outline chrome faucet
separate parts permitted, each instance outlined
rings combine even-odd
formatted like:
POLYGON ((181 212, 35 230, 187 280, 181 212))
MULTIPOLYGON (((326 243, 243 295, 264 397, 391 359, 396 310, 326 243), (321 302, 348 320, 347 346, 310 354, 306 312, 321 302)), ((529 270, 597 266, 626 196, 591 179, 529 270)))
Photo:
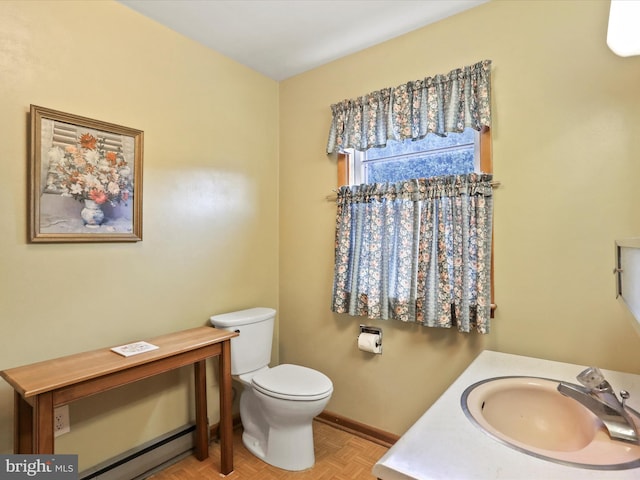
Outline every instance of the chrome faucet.
POLYGON ((561 381, 556 389, 561 393, 579 402, 588 409, 601 420, 607 429, 611 438, 617 440, 621 440, 640 445, 640 435, 633 416, 640 420, 640 414, 624 403, 630 397, 629 393, 623 390, 620 393, 621 401, 616 395, 611 386, 597 367, 590 367, 579 374, 576 378, 583 386, 573 384, 561 381))

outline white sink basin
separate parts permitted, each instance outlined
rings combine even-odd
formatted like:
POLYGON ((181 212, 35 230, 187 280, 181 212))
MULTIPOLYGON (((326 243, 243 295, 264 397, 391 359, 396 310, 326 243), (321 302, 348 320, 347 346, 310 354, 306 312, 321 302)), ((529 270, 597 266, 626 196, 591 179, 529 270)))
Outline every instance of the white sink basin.
POLYGON ((533 456, 555 462, 589 469, 616 470, 640 467, 640 445, 610 439, 605 427, 599 419, 578 402, 559 393, 557 387, 559 381, 534 377, 496 377, 473 384, 464 391, 461 400, 462 407, 467 417, 491 437, 513 448, 533 456))

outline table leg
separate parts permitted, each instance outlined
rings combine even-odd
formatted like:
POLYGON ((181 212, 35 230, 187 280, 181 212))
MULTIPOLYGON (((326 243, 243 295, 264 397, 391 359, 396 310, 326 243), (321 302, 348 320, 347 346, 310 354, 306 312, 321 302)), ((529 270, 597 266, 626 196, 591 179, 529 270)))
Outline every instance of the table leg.
POLYGON ((54 454, 54 436, 53 431, 54 425, 53 400, 53 396, 51 392, 46 392, 36 396, 34 400, 34 416, 35 430, 34 453, 39 454, 54 454))
POLYGON ((14 454, 33 454, 33 409, 29 403, 16 391, 14 391, 14 454))
POLYGON ((230 358, 231 344, 229 339, 221 342, 221 355, 219 356, 220 412, 220 425, 219 429, 221 450, 221 473, 225 475, 230 474, 233 470, 233 436, 232 413, 232 390, 231 367, 231 356, 230 358))
POLYGON ((208 428, 206 390, 206 362, 203 360, 194 364, 195 384, 196 416, 195 449, 195 455, 198 460, 203 460, 208 458, 209 449, 208 442, 208 428))

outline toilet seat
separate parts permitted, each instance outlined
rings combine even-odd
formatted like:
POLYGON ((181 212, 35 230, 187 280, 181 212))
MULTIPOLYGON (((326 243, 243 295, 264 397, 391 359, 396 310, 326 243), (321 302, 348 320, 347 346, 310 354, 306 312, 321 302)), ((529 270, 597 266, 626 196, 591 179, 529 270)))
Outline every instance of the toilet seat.
POLYGON ((261 372, 255 375, 252 380, 252 385, 254 389, 262 393, 271 397, 294 401, 309 401, 321 399, 330 395, 334 389, 331 380, 325 375, 315 370, 297 365, 283 364, 261 372))

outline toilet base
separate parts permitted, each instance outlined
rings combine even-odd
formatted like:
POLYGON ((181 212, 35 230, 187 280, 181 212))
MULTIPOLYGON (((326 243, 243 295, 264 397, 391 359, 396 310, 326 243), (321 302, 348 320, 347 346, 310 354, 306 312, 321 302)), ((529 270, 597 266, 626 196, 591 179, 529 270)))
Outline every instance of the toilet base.
POLYGON ((294 471, 299 471, 312 468, 315 463, 312 423, 293 429, 290 428, 283 432, 280 432, 274 428, 269 429, 265 453, 264 447, 265 443, 260 441, 249 433, 243 432, 242 439, 244 446, 254 455, 266 463, 285 470, 294 471))

